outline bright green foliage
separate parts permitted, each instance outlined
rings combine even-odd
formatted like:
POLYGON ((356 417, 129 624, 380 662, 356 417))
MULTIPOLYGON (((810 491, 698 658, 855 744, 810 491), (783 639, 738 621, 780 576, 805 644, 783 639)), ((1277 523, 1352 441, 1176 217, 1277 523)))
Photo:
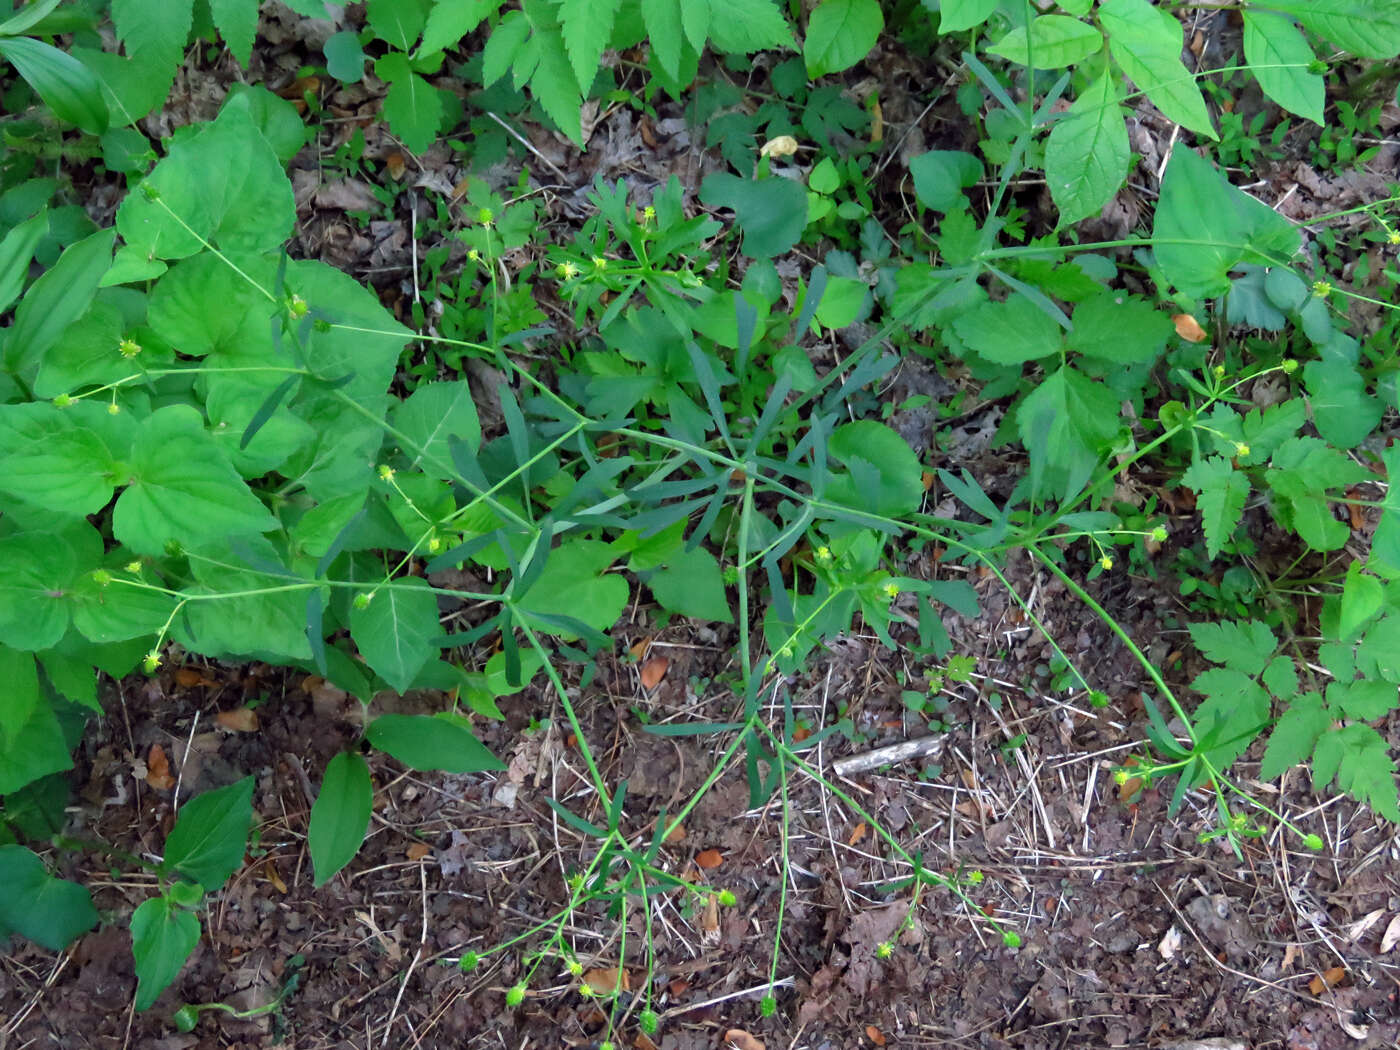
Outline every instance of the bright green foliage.
POLYGON ((566 53, 576 78, 579 91, 586 94, 591 86, 598 69, 600 58, 610 39, 621 0, 560 0, 559 14, 566 53))
POLYGON ((1021 65, 1028 65, 1037 69, 1059 69, 1077 64, 1100 50, 1103 45, 1103 36, 1096 28, 1080 20, 1063 15, 1049 14, 1036 16, 1028 25, 1015 28, 987 48, 989 52, 1021 65))
POLYGON ((1248 477, 1233 468, 1229 460, 1218 456, 1197 461, 1182 477, 1182 483, 1195 491, 1205 533, 1208 556, 1214 559, 1229 540, 1239 523, 1250 488, 1248 477))
POLYGON ((1127 294, 1102 291, 1077 304, 1073 314, 1073 327, 1067 341, 1070 348, 1086 355, 1117 363, 1149 363, 1155 361, 1164 349, 1173 329, 1170 317, 1147 300, 1127 294))
POLYGON ((1389 0, 1268 0, 1267 8, 1289 14, 1299 19, 1305 28, 1324 37, 1340 48, 1363 58, 1388 59, 1400 53, 1400 10, 1389 0))
POLYGON ((953 324, 958 336, 968 347, 986 360, 1001 364, 1018 364, 1049 356, 1060 351, 1063 340, 1061 327, 1035 303, 1020 293, 1014 293, 1003 302, 986 302, 959 317, 953 324))
POLYGON ((938 211, 947 212, 966 205, 965 188, 974 184, 983 176, 983 167, 978 158, 965 152, 933 150, 919 155, 909 161, 909 169, 914 185, 915 192, 921 204, 938 211))
POLYGON ((1110 50, 1115 60, 1167 118, 1211 139, 1216 138, 1202 94, 1189 70, 1184 67, 1180 57, 1184 42, 1181 24, 1171 12, 1157 8, 1146 0, 1105 0, 1098 9, 1100 24, 1108 35, 1110 50))
POLYGON ((409 688, 420 671, 437 653, 442 632, 438 622, 437 602, 428 583, 418 577, 405 577, 382 586, 363 609, 357 602, 350 615, 351 635, 367 663, 400 693, 409 688))
POLYGON ((455 773, 504 770, 505 766, 493 755, 462 725, 445 717, 387 714, 372 721, 365 732, 369 742, 411 768, 423 770, 435 769, 455 773))
POLYGON ((187 802, 181 809, 176 823, 167 839, 162 869, 165 873, 180 873, 210 891, 220 888, 242 864, 247 835, 253 817, 252 804, 253 778, 248 776, 224 788, 206 792, 187 802))
POLYGON ((87 889, 75 883, 54 877, 46 869, 42 860, 28 849, 15 845, 0 845, 0 882, 6 889, 0 896, 0 937, 12 931, 28 938, 55 952, 63 951, 75 938, 96 926, 99 919, 87 889))
POLYGON ((109 117, 97 78, 77 59, 51 45, 27 37, 0 35, 0 57, 9 62, 57 116, 92 134, 100 134, 106 130, 109 117))
POLYGON ((1030 483, 1032 493, 1039 497, 1070 498, 1079 492, 1087 482, 1118 429, 1117 404, 1111 392, 1073 367, 1064 366, 1043 380, 1017 407, 1017 426, 1023 443, 1030 452, 1030 483))
POLYGON ((333 757, 326 766, 320 791, 312 807, 307 833, 307 841, 312 860, 315 886, 319 888, 345 867, 358 851, 366 835, 372 807, 372 788, 369 768, 363 757, 354 752, 342 752, 333 757))
POLYGON ((1061 225, 1068 225, 1098 214, 1122 185, 1127 173, 1130 151, 1123 109, 1120 105, 1116 78, 1105 72, 1092 82, 1053 126, 1046 145, 1045 170, 1052 196, 1061 215, 1061 225))
POLYGON ((736 213, 736 223, 744 232, 742 251, 755 258, 769 258, 786 252, 796 244, 806 227, 807 199, 801 185, 791 180, 780 178, 752 180, 721 172, 710 175, 703 182, 700 192, 701 201, 710 207, 733 209, 736 213))
POLYGON ((1400 824, 1400 804, 1397 800, 1396 767, 1388 752, 1388 742, 1374 728, 1360 724, 1352 724, 1325 733, 1318 739, 1313 758, 1313 777, 1315 786, 1324 787, 1335 779, 1338 787, 1357 800, 1370 805, 1378 814, 1400 824))
POLYGON ((1282 107, 1323 125, 1324 83, 1322 76, 1310 71, 1309 67, 1316 57, 1303 34, 1290 18, 1267 11, 1246 10, 1243 14, 1245 57, 1264 92, 1282 107))
POLYGON ((844 70, 856 64, 873 48, 885 23, 878 0, 823 0, 809 18, 803 48, 804 58, 809 78, 814 78, 844 70))
POLYGON ((383 113, 394 131, 411 151, 420 153, 426 150, 435 139, 442 121, 443 105, 438 90, 412 70, 408 58, 400 52, 391 52, 375 62, 375 75, 388 82, 390 86, 383 105, 383 113))
POLYGON ((160 994, 176 977, 198 942, 200 934, 200 923, 195 915, 163 895, 147 900, 137 907, 130 921, 136 972, 138 980, 135 1002, 136 1010, 148 1009, 160 994))
POLYGON ((1153 251, 1167 278, 1185 294, 1200 298, 1219 296, 1230 290, 1229 272, 1242 262, 1273 264, 1285 262, 1299 249, 1300 236, 1292 224, 1261 202, 1230 185, 1209 163, 1188 149, 1174 150, 1163 178, 1162 191, 1153 226, 1153 251))
POLYGON ((969 29, 980 24, 989 18, 997 6, 999 0, 942 0, 939 9, 939 32, 946 33, 969 29))

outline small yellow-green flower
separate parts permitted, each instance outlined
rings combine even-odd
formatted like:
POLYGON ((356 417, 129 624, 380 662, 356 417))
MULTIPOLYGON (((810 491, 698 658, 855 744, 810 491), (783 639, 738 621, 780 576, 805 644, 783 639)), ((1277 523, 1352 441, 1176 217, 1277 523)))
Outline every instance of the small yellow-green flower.
POLYGON ((295 294, 291 296, 289 304, 289 310, 292 316, 296 318, 303 318, 309 311, 309 307, 306 301, 300 296, 295 294))
POLYGON ((725 889, 720 891, 718 898, 718 903, 722 906, 727 907, 731 907, 735 906, 737 899, 734 893, 731 890, 725 889))
POLYGON ((592 264, 595 270, 601 271, 606 269, 609 261, 603 257, 594 255, 591 259, 592 264))
POLYGON ((494 220, 494 213, 489 207, 480 207, 477 213, 477 219, 483 225, 490 226, 494 220))
POLYGON ((596 994, 594 989, 587 983, 582 983, 579 987, 579 991, 580 995, 586 998, 591 998, 596 994))
POLYGON ((381 464, 377 469, 377 473, 379 478, 384 481, 391 481, 395 475, 395 470, 387 464, 381 464))
POLYGON ((815 556, 818 562, 824 565, 829 564, 833 561, 833 554, 828 546, 822 545, 815 549, 815 556))
POLYGON ((368 608, 372 600, 373 596, 371 592, 361 592, 356 594, 352 600, 352 604, 355 609, 362 611, 368 608))
POLYGON ((135 340, 128 337, 122 339, 118 345, 119 354, 123 357, 128 359, 133 358, 141 352, 142 348, 135 340))
POLYGON ((567 965, 568 970, 571 975, 577 977, 582 975, 583 971, 583 965, 576 960, 570 960, 567 965))
POLYGON ((523 1002, 527 989, 526 983, 522 982, 511 987, 506 994, 506 1002, 507 1006, 512 1008, 520 1006, 523 1002))
POLYGON ((1168 536, 1166 528, 1162 525, 1158 525, 1151 531, 1151 538, 1158 543, 1163 543, 1167 540, 1168 536))
POLYGON ((121 409, 119 405, 115 402, 110 402, 107 408, 108 415, 116 415, 120 413, 121 409))
POLYGON ((470 261, 475 262, 479 262, 481 258, 481 255, 478 249, 473 248, 469 251, 467 256, 470 261))
POLYGON ((71 406, 74 402, 74 398, 70 395, 65 393, 54 397, 52 401, 55 407, 62 409, 71 406))
POLYGON ((1108 571, 1112 570, 1114 563, 1113 559, 1110 555, 1105 555, 1100 558, 1099 563, 1101 567, 1104 571, 1108 571))
POLYGON ((571 280, 577 277, 580 271, 578 266, 573 261, 566 261, 556 266, 556 273, 559 278, 565 280, 571 280))
POLYGON ((1217 364, 1212 370, 1213 374, 1216 378, 1222 378, 1226 373, 1225 366, 1217 364))
POLYGON ((1389 232, 1387 240, 1390 245, 1400 245, 1400 231, 1393 230, 1389 232))
POLYGON ((1331 294, 1333 290, 1333 286, 1330 282, 1323 280, 1318 280, 1312 286, 1312 290, 1315 296, 1321 298, 1325 298, 1331 294))
POLYGON ((898 596, 900 590, 898 584, 893 581, 887 581, 882 588, 882 592, 887 599, 892 600, 898 596))
POLYGON ((163 663, 157 650, 151 650, 145 657, 142 666, 146 674, 154 674, 163 663))
POLYGON ((1246 457, 1250 455, 1251 448, 1247 443, 1237 442, 1235 445, 1235 455, 1242 457, 1246 457))
POLYGON ((656 215, 655 207, 648 205, 643 208, 643 222, 648 224, 655 221, 656 215))
POLYGON ((975 869, 967 873, 966 880, 969 884, 978 885, 982 883, 985 877, 983 872, 979 869, 975 869))
POLYGON ((1296 371, 1299 366, 1298 360, 1289 358, 1281 361, 1281 367, 1285 374, 1291 374, 1296 371))
POLYGON ((882 959, 888 959, 893 955, 894 947, 890 942, 886 941, 877 945, 876 952, 877 956, 882 959))
POLYGON ((124 566, 124 570, 129 573, 136 574, 140 573, 142 567, 141 562, 137 560, 133 560, 124 566))

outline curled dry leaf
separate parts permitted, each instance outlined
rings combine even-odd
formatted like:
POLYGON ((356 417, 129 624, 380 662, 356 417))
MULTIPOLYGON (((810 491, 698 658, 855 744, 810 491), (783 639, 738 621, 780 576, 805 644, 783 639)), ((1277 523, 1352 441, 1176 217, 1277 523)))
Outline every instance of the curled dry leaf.
POLYGON ((288 892, 288 888, 279 873, 273 860, 269 856, 264 863, 264 874, 268 882, 276 889, 278 893, 284 895, 288 892))
POLYGON ((718 939, 719 926, 718 913, 718 902, 716 894, 712 893, 707 896, 706 903, 701 915, 700 923, 703 940, 713 941, 718 939))
POLYGON ((646 657, 651 645, 651 639, 644 639, 635 643, 629 647, 629 653, 635 661, 640 662, 646 657))
POLYGON ((753 1035, 742 1029, 730 1029, 725 1032, 725 1041, 739 1050, 765 1050, 764 1043, 753 1035))
POLYGON ((1313 978, 1309 985, 1310 992, 1316 996, 1337 985, 1346 977, 1346 968, 1341 966, 1334 966, 1313 978))
POLYGON ((1199 343, 1207 340, 1207 333, 1192 315, 1187 313, 1180 313, 1172 316, 1172 320, 1178 335, 1183 339, 1192 343, 1199 343))
POLYGON ((245 707, 219 712, 216 716, 216 721, 219 726, 232 731, 246 733, 255 732, 259 726, 258 716, 255 710, 245 707))
POLYGON ((158 790, 169 790, 173 788, 176 782, 175 777, 171 775, 169 760, 163 748, 158 742, 151 746, 146 761, 147 770, 145 779, 149 786, 158 790))
POLYGON ((581 976, 581 982, 587 985, 594 991, 602 995, 611 995, 620 990, 624 992, 631 992, 631 983, 628 971, 612 967, 588 970, 581 976))
POLYGON ((794 155, 799 148, 797 140, 792 135, 782 135, 765 142, 761 149, 761 156, 768 157, 785 157, 794 155))
POLYGON ((723 856, 718 849, 711 848, 702 851, 696 855, 695 860, 696 865, 704 870, 713 869, 719 866, 723 863, 723 856))
POLYGON ((1379 948, 1380 954, 1386 954, 1392 951, 1400 941, 1400 913, 1391 919, 1382 936, 1379 948))
POLYGON ((865 822, 861 821, 855 827, 848 838, 847 845, 853 847, 864 838, 868 830, 865 822))
POLYGON ((669 659, 664 656, 658 656, 650 659, 641 667, 640 674, 641 685, 647 690, 655 688, 663 679, 669 666, 669 659))
POLYGON ((865 1029, 866 1035, 875 1046, 882 1047, 886 1045, 886 1039, 882 1032, 875 1026, 871 1025, 867 1025, 865 1029))

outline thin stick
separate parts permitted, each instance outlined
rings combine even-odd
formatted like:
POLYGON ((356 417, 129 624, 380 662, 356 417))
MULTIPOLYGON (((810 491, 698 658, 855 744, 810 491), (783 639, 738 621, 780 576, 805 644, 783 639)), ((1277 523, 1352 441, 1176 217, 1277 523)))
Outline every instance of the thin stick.
POLYGON ((863 754, 834 762, 832 769, 836 775, 843 778, 855 773, 863 772, 885 765, 927 756, 937 756, 943 749, 946 738, 942 736, 930 736, 886 746, 863 754))
POLYGON ((781 987, 791 987, 794 983, 794 979, 790 976, 775 981, 763 983, 749 988, 736 991, 700 1002, 682 1005, 667 1010, 661 1016, 665 1018, 699 1010, 731 1000, 756 994, 767 994, 771 989, 781 987))

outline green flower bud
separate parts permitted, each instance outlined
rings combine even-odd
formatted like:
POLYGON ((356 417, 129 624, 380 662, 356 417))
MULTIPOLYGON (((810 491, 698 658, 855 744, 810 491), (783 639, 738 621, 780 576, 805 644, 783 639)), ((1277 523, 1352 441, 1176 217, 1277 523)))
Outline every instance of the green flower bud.
POLYGON ((725 889, 720 891, 718 898, 718 903, 724 907, 732 907, 736 905, 737 901, 735 894, 731 890, 725 889))
POLYGON ((368 592, 361 592, 356 594, 352 600, 353 607, 357 610, 362 611, 368 608, 372 599, 372 594, 368 592))
POLYGON ((659 1027, 659 1018, 656 1012, 650 1009, 644 1009, 639 1015, 638 1020, 639 1026, 644 1033, 653 1034, 657 1032, 659 1027))
POLYGON ((1309 850, 1316 851, 1321 851, 1324 846, 1324 840, 1318 835, 1314 833, 1310 833, 1304 837, 1304 844, 1309 850))
POLYGON ((517 1007, 522 1004, 526 994, 527 986, 523 981, 511 987, 506 994, 506 1006, 513 1008, 517 1007))
POLYGON ((57 396, 52 399, 53 406, 61 409, 71 406, 74 402, 74 398, 70 395, 65 393, 57 396))
POLYGON ((481 957, 476 951, 468 951, 461 956, 459 960, 459 967, 462 973, 467 973, 474 971, 479 965, 481 961, 481 957))
POLYGON ((1007 930, 1002 933, 1003 944, 1007 947, 1012 948, 1019 948, 1022 943, 1022 939, 1019 934, 1014 931, 1007 930))
POLYGON ((198 1022, 199 1012, 194 1006, 186 1004, 173 1013, 171 1020, 179 1032, 186 1033, 193 1031, 198 1022))
POLYGON ((776 997, 771 993, 764 995, 760 1002, 760 1012, 763 1017, 772 1017, 776 1012, 776 997))

